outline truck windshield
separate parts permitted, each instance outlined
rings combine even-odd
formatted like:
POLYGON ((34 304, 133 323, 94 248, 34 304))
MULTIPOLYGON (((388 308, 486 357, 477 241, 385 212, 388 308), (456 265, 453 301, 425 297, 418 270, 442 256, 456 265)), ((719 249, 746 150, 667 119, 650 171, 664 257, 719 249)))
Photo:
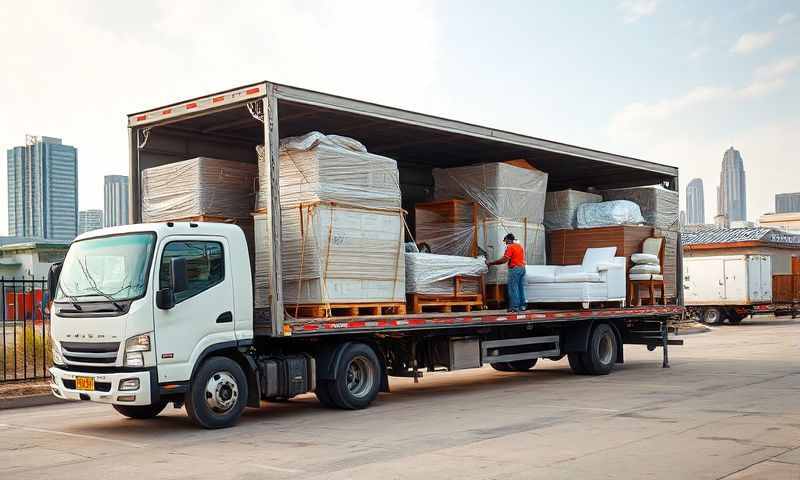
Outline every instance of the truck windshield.
POLYGON ((155 243, 155 235, 151 233, 134 233, 88 239, 73 243, 66 255, 59 280, 59 287, 54 301, 99 300, 107 300, 120 301, 138 298, 144 294, 147 286, 147 276, 155 243))

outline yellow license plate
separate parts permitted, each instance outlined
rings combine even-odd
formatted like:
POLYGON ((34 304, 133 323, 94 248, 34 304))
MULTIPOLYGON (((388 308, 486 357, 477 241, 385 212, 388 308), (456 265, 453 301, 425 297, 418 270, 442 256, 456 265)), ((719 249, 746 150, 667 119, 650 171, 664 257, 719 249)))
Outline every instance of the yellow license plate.
POLYGON ((95 387, 94 378, 90 377, 76 377, 76 383, 75 381, 76 389, 79 390, 94 391, 95 387))

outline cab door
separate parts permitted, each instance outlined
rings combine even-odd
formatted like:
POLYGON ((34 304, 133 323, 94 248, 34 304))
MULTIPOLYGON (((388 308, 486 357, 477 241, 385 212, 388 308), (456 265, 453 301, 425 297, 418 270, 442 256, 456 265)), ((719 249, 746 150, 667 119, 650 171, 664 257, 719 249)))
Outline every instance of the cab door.
POLYGON ((170 263, 173 258, 183 258, 186 265, 186 289, 174 293, 174 307, 167 309, 154 308, 155 349, 158 366, 159 382, 189 380, 195 362, 204 349, 212 345, 235 341, 233 317, 234 318, 233 282, 228 244, 223 237, 205 237, 175 236, 166 238, 159 247, 156 277, 159 290, 170 286, 170 263))

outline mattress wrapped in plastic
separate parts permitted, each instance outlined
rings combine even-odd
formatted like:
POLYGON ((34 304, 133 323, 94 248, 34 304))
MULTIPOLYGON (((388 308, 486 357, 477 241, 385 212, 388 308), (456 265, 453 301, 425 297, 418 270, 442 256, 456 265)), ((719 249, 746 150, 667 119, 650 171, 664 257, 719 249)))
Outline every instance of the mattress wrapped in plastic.
MULTIPOLYGON (((405 253, 406 292, 428 295, 452 296, 455 292, 454 278, 459 275, 464 276, 476 277, 488 273, 484 257, 467 257, 421 253, 405 253)), ((480 293, 480 279, 464 279, 458 292, 464 294, 473 294, 480 293)))
POLYGON ((598 203, 603 201, 603 197, 597 194, 569 189, 547 193, 544 214, 544 225, 548 230, 567 229, 571 229, 576 228, 577 222, 577 211, 579 206, 585 203, 598 203))
POLYGON ((506 162, 496 162, 467 166, 433 170, 435 185, 435 199, 440 200, 463 199, 475 202, 493 218, 507 218, 521 221, 525 219, 530 223, 542 224, 548 175, 531 167, 525 168, 506 162))
POLYGON ((645 224, 667 229, 679 230, 679 193, 659 186, 650 187, 641 187, 607 190, 601 192, 605 200, 629 200, 639 205, 645 224))
MULTIPOLYGON (((403 222, 400 198, 399 177, 396 162, 389 158, 371 154, 355 140, 313 132, 306 135, 281 140, 279 151, 282 236, 281 250, 284 298, 287 305, 378 302, 403 302, 405 298, 405 275, 403 222)), ((265 160, 262 148, 259 153, 259 163, 265 160)), ((265 261, 255 263, 268 266, 265 261)))
POLYGON ((157 222, 190 218, 200 216, 211 216, 227 218, 248 218, 253 207, 258 170, 256 165, 242 162, 203 157, 196 158, 146 169, 142 172, 142 222, 157 222))
MULTIPOLYGON (((482 221, 478 228, 478 238, 479 252, 486 255, 489 260, 495 260, 501 258, 505 252, 506 246, 502 239, 509 233, 514 235, 517 243, 523 246, 527 265, 546 265, 546 237, 544 225, 538 224, 528 224, 506 220, 482 221)), ((507 274, 508 270, 506 265, 489 266, 489 271, 486 277, 486 282, 490 284, 502 284, 507 283, 507 274)))
POLYGON ((587 228, 617 225, 636 225, 644 223, 644 219, 642 216, 639 206, 634 202, 626 200, 615 200, 598 203, 586 203, 579 206, 577 212, 577 224, 578 228, 587 228))

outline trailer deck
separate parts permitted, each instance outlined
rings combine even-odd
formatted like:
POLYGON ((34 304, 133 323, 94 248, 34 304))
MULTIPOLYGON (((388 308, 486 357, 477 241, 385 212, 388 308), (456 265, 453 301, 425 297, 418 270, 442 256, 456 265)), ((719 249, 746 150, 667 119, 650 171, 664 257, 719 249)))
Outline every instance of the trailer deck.
POLYGON ((460 327, 480 327, 504 325, 551 324, 600 319, 636 318, 640 319, 667 320, 680 316, 683 312, 683 307, 676 305, 652 305, 635 307, 569 310, 541 309, 534 309, 521 313, 509 313, 504 310, 490 310, 455 313, 440 313, 324 318, 287 318, 283 334, 293 336, 346 333, 405 331, 438 329, 460 327))

